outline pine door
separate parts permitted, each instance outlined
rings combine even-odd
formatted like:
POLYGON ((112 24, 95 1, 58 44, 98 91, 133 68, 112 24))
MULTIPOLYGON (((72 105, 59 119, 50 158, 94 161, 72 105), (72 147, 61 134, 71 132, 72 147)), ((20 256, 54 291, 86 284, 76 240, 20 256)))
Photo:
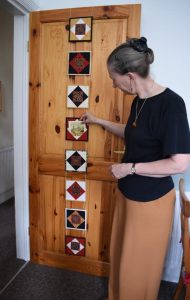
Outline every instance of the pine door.
POLYGON ((115 162, 120 161, 123 148, 123 141, 96 125, 90 125, 88 129, 88 141, 67 140, 67 125, 66 118, 79 118, 85 111, 89 111, 101 118, 126 124, 132 99, 113 87, 106 68, 106 60, 109 54, 116 46, 125 41, 127 37, 139 37, 140 19, 140 5, 122 5, 120 6, 108 6, 35 12, 30 15, 30 79, 29 83, 30 91, 30 159, 30 236, 31 260, 40 263, 103 276, 107 275, 109 270, 109 249, 112 220, 115 198, 116 183, 109 173, 109 166, 115 162), (69 42, 69 18, 75 18, 93 16, 92 40, 84 42, 69 42), (74 51, 86 51, 91 53, 91 75, 68 75, 68 53, 74 51), (89 107, 68 107, 67 101, 68 91, 68 86, 89 86, 89 107), (87 172, 66 170, 66 157, 68 150, 79 153, 87 153, 87 172), (75 198, 74 193, 79 190, 78 182, 82 185, 82 202, 75 198), (74 184, 71 194, 74 201, 68 200, 68 193, 66 183, 74 184))

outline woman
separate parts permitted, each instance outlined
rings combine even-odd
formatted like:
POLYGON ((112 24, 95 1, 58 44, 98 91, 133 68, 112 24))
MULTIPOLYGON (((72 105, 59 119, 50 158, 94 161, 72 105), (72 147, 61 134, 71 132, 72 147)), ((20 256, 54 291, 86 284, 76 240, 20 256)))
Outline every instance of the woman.
POLYGON ((126 149, 121 163, 114 164, 111 168, 111 173, 118 181, 119 192, 117 196, 112 230, 110 256, 109 300, 156 300, 158 294, 164 261, 171 232, 175 199, 174 186, 171 175, 184 172, 190 166, 190 136, 185 105, 181 97, 171 90, 154 82, 149 73, 149 66, 154 60, 153 51, 148 47, 146 38, 132 39, 116 48, 108 57, 107 64, 109 75, 113 82, 113 87, 121 89, 124 93, 137 95, 132 103, 130 115, 127 124, 123 125, 100 119, 89 113, 84 114, 81 118, 82 122, 98 124, 114 134, 125 139, 126 149))

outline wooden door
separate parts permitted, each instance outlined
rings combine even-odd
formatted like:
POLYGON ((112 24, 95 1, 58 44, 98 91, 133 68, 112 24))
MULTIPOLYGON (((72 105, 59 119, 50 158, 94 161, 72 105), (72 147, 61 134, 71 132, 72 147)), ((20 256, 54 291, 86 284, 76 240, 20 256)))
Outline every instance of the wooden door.
POLYGON ((89 127, 89 138, 87 142, 66 140, 66 117, 80 117, 85 111, 89 111, 102 118, 121 123, 126 123, 128 116, 132 98, 124 95, 121 91, 112 88, 112 83, 108 75, 106 67, 106 60, 109 54, 116 46, 125 41, 127 37, 138 37, 140 25, 140 5, 123 5, 119 6, 108 6, 35 12, 31 14, 30 37, 30 173, 30 235, 31 261, 56 266, 97 275, 107 275, 109 268, 109 249, 112 220, 115 198, 116 183, 109 173, 109 166, 114 162, 120 161, 123 148, 123 141, 94 124, 89 127), (93 16, 92 42, 68 42, 68 31, 69 17, 93 16), (67 65, 68 51, 91 51, 92 57, 91 74, 84 76, 67 76, 67 65), (67 85, 86 85, 90 86, 89 108, 66 108, 67 85), (87 150, 87 172, 69 172, 65 170, 65 150, 87 150), (86 182, 86 201, 84 202, 66 200, 65 185, 66 180, 80 180, 86 182), (69 209, 86 211, 86 230, 70 229, 66 228, 65 208, 69 209), (81 256, 65 254, 65 236, 86 239, 85 252, 81 256))

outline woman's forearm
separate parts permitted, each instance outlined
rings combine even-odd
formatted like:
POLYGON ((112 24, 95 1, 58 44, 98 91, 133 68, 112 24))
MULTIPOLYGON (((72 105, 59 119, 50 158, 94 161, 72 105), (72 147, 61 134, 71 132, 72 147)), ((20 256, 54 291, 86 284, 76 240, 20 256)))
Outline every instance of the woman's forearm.
POLYGON ((157 177, 163 177, 177 174, 184 173, 190 165, 190 155, 188 154, 178 154, 174 155, 169 158, 156 161, 152 162, 141 163, 137 163, 135 167, 136 171, 136 174, 144 176, 157 177))
MULTIPOLYGON (((137 163, 135 165, 135 173, 138 175, 152 177, 160 178, 172 175, 183 173, 190 167, 190 154, 175 154, 177 155, 173 155, 169 158, 151 162, 137 163)), ((110 170, 113 176, 118 179, 122 178, 129 175, 129 176, 133 176, 132 173, 132 167, 133 163, 131 162, 129 163, 123 163, 115 164, 111 166, 110 170)))
POLYGON ((89 112, 86 112, 86 113, 82 115, 80 119, 83 123, 90 124, 95 124, 99 125, 103 127, 107 130, 116 135, 122 138, 124 138, 125 124, 120 124, 109 121, 102 119, 98 118, 94 115, 89 112))
POLYGON ((109 121, 102 119, 97 118, 96 123, 97 124, 103 127, 107 130, 116 135, 122 138, 124 138, 124 134, 125 126, 127 125, 123 124, 120 124, 109 121))

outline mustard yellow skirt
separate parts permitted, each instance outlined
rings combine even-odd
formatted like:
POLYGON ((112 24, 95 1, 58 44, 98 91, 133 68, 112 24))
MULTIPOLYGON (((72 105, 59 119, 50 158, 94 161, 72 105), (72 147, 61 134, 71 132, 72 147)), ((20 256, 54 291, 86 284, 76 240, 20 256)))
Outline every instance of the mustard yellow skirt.
POLYGON ((172 227, 175 202, 175 191, 174 189, 162 197, 156 200, 148 202, 139 202, 130 200, 126 198, 118 191, 116 201, 113 221, 111 241, 110 252, 110 265, 109 288, 109 300, 156 300, 158 294, 163 268, 165 258, 170 238, 172 227))

